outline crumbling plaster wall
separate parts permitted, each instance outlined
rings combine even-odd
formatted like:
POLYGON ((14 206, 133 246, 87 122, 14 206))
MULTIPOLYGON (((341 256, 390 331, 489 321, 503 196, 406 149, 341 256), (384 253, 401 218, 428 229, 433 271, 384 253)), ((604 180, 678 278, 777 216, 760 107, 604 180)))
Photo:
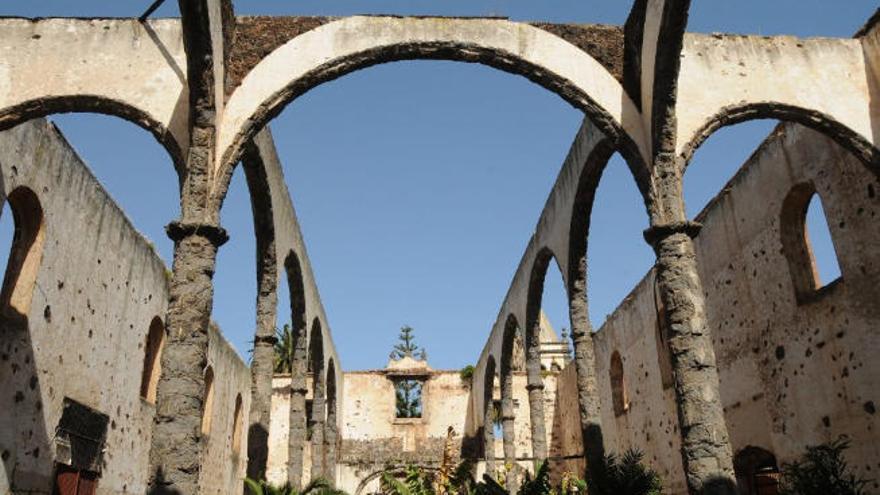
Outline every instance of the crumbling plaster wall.
MULTIPOLYGON (((876 408, 880 366, 874 358, 880 349, 876 331, 880 318, 876 302, 880 267, 880 197, 880 185, 862 164, 828 138, 798 125, 784 124, 762 145, 730 182, 696 219, 705 225, 694 242, 707 300, 707 314, 718 360, 722 398, 734 452, 751 445, 772 451, 780 463, 793 460, 806 446, 848 435, 854 443, 847 455, 854 469, 869 476, 880 468, 876 408), (843 276, 807 300, 798 304, 781 242, 780 219, 783 201, 795 185, 811 181, 822 200, 843 276)), ((653 271, 644 278, 595 335, 597 364, 606 447, 614 452, 637 446, 660 472, 671 493, 684 493, 673 388, 663 388, 659 365, 653 271), (614 350, 621 353, 630 408, 624 415, 614 417, 608 365, 614 350)))
MULTIPOLYGON (((55 450, 53 439, 65 396, 109 416, 103 469, 97 493, 145 492, 147 465, 154 406, 139 397, 147 331, 154 317, 164 318, 168 298, 167 270, 149 242, 140 235, 53 125, 37 119, 0 134, 0 177, 3 203, 10 192, 21 185, 36 193, 44 212, 45 241, 27 320, 3 317, 0 335, 0 451, 4 467, 0 472, 0 492, 5 493, 14 486, 17 493, 50 493, 53 485, 55 450)), ((231 439, 235 394, 241 393, 246 405, 249 397, 249 375, 247 367, 216 330, 210 334, 209 363, 214 367, 216 382, 213 428, 203 473, 208 493, 231 493, 243 473, 225 462, 232 456, 224 439, 231 439)), ((4 205, 2 216, 11 215, 9 204, 4 205)))

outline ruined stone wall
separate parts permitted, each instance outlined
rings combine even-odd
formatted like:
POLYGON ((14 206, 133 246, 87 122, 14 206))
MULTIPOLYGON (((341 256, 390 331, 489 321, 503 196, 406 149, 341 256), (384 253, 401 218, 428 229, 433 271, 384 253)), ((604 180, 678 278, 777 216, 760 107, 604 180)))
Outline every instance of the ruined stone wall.
MULTIPOLYGON (((780 465, 800 455, 806 446, 848 435, 853 441, 847 458, 855 469, 870 478, 877 472, 880 446, 876 411, 880 342, 876 331, 880 322, 877 287, 880 280, 880 197, 880 184, 854 158, 824 136, 800 126, 784 124, 753 155, 723 191, 696 218, 705 225, 695 241, 720 374, 722 400, 735 454, 749 445, 773 452, 780 465), (799 300, 795 296, 792 271, 785 256, 780 228, 784 201, 797 184, 813 183, 824 207, 843 277, 799 300)), ((634 446, 644 451, 646 460, 660 472, 670 493, 684 493, 674 392, 660 367, 666 357, 659 327, 653 272, 649 272, 594 336, 606 449, 619 452, 634 446), (609 365, 615 350, 621 354, 629 408, 621 414, 614 414, 609 365)))
MULTIPOLYGON (((39 119, 0 134, 0 187, 4 216, 11 215, 10 193, 20 187, 31 189, 43 211, 43 240, 36 265, 29 266, 35 275, 29 307, 23 312, 4 301, 0 323, 0 423, 0 493, 51 493, 56 459, 56 431, 66 397, 108 416, 105 450, 97 493, 143 493, 146 489, 147 462, 154 406, 139 396, 147 333, 153 318, 164 319, 168 299, 167 270, 149 242, 140 235, 52 124, 39 119)), ((231 455, 221 440, 230 437, 235 394, 240 392, 247 404, 249 384, 247 367, 218 333, 212 331, 209 358, 215 372, 217 387, 212 421, 215 433, 209 440, 207 459, 218 459, 203 468, 204 479, 211 480, 208 493, 233 493, 231 482, 241 476, 221 461, 231 455)), ((16 211, 20 223, 30 212, 16 211)))
POLYGON ((552 395, 553 415, 549 417, 547 423, 550 427, 549 455, 551 466, 551 480, 554 485, 558 485, 561 481, 562 473, 569 472, 581 477, 585 468, 582 435, 578 401, 576 367, 570 364, 556 377, 556 393, 552 395))

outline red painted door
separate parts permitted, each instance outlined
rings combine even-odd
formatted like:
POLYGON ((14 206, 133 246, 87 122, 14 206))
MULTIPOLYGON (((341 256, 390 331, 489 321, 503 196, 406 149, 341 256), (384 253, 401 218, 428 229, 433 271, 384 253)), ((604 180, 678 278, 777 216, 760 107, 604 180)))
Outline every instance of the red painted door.
POLYGON ((97 487, 98 479, 97 474, 93 472, 78 470, 69 466, 59 465, 57 471, 56 478, 55 495, 95 495, 97 487))

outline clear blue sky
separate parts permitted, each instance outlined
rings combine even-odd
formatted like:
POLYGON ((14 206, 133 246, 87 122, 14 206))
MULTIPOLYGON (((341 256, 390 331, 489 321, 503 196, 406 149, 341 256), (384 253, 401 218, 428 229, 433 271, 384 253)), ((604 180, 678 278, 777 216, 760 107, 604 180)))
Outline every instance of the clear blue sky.
MULTIPOLYGON (((458 368, 476 360, 582 116, 556 96, 522 78, 477 65, 428 61, 387 64, 358 72, 312 90, 289 106, 272 124, 343 368, 356 369, 383 367, 400 325, 411 324, 435 367, 458 368)), ((146 131, 116 118, 92 115, 65 115, 52 117, 142 233, 155 242, 166 262, 171 260, 172 245, 162 230, 179 213, 176 179, 168 156, 146 131)), ((596 328, 653 264, 653 254, 640 235, 648 224, 640 198, 622 161, 615 157, 602 180, 593 217, 589 249, 591 272, 589 292, 591 317, 596 328)), ((291 1, 247 0, 236 3, 238 14, 326 14, 381 13, 461 15, 502 15, 524 20, 623 23, 629 3, 618 0, 537 2, 533 0, 361 1, 291 1)), ((689 30, 850 37, 876 9, 875 1, 779 0, 744 0, 737 2, 694 0, 689 30)), ((245 183, 239 170, 221 216, 232 240, 221 249, 217 267, 214 316, 234 345, 245 355, 254 329, 255 276, 253 229, 245 183)), ((694 216, 730 177, 775 123, 755 122, 721 130, 702 147, 686 177, 685 192, 689 215, 694 216)), ((0 15, 41 16, 138 16, 150 1, 43 0, 3 3, 0 15)), ((545 309, 556 328, 569 326, 561 278, 554 267, 546 281, 545 309)), ((824 267, 834 256, 828 235, 814 238, 817 257, 824 267)), ((13 220, 3 212, 0 250, 7 253, 13 220)), ((156 15, 176 16, 176 1, 169 0, 156 15)), ((810 225, 822 225, 821 219, 812 209, 810 225)), ((279 307, 286 308, 286 293, 279 307)))

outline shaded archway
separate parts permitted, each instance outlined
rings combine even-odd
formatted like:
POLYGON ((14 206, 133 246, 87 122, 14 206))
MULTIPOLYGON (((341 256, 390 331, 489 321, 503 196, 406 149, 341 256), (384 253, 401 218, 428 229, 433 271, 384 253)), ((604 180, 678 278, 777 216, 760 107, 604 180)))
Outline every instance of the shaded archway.
POLYGON ((483 404, 482 417, 483 455, 486 465, 486 472, 494 477, 496 472, 495 457, 495 446, 494 425, 497 419, 497 413, 494 402, 494 388, 496 373, 496 361, 494 356, 490 355, 488 358, 483 379, 483 404))
POLYGON ((311 480, 325 476, 324 468, 325 464, 324 436, 326 417, 326 387, 325 352, 323 342, 324 337, 321 323, 317 317, 312 321, 309 343, 309 371, 312 376, 312 401, 311 412, 308 422, 308 426, 310 434, 311 456, 311 480))
POLYGON ((325 453, 324 462, 324 474, 330 483, 335 485, 339 445, 340 440, 339 435, 339 422, 337 376, 335 360, 331 358, 328 362, 327 367, 326 390, 327 415, 324 438, 324 449, 325 453))

